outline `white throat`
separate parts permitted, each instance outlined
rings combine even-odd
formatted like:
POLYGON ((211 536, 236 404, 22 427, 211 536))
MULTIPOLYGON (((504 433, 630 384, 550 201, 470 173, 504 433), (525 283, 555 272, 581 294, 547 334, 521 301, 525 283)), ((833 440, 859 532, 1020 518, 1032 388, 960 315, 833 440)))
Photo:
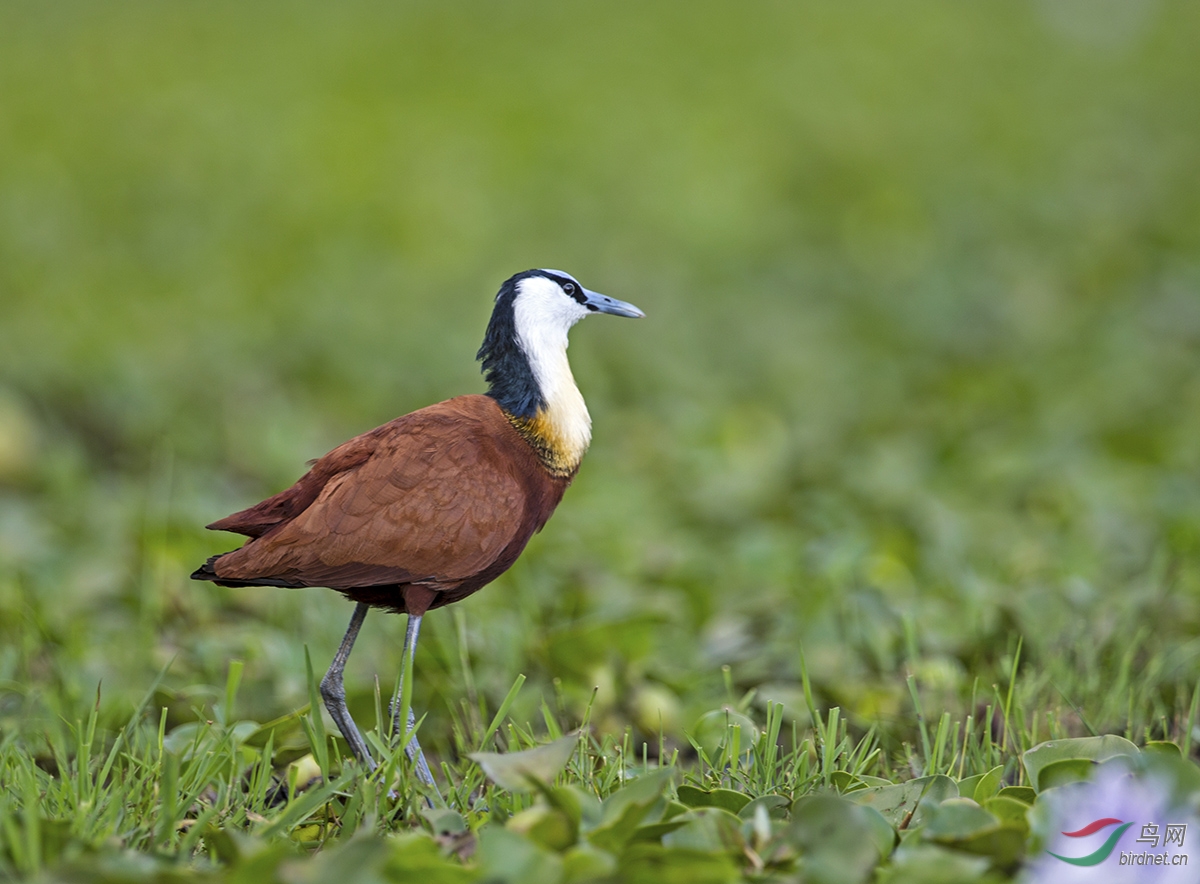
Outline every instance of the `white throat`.
POLYGON ((546 404, 542 417, 554 441, 568 458, 576 464, 581 460, 591 441, 591 420, 585 403, 572 375, 567 356, 569 329, 588 312, 582 305, 565 295, 556 283, 540 277, 531 277, 521 281, 520 290, 513 304, 516 336, 546 404))

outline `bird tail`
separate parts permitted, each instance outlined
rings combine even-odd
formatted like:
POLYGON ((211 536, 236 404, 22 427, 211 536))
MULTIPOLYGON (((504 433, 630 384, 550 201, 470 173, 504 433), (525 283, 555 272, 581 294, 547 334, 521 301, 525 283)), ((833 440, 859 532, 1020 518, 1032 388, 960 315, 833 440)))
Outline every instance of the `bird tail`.
POLYGON ((281 578, 261 577, 246 579, 223 578, 217 574, 214 565, 215 561, 226 554, 219 554, 211 557, 190 575, 191 579, 214 582, 217 586, 234 587, 261 586, 270 586, 284 588, 303 588, 306 584, 281 578))
POLYGON ((189 576, 194 580, 216 581, 218 578, 213 564, 219 556, 212 556, 189 576))

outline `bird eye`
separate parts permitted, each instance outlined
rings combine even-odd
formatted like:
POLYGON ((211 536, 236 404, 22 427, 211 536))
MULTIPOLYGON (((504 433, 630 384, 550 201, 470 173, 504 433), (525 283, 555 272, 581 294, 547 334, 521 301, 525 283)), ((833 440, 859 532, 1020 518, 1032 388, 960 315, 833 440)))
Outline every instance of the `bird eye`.
POLYGON ((573 283, 567 282, 563 287, 564 292, 569 295, 574 295, 576 291, 576 287, 573 283))

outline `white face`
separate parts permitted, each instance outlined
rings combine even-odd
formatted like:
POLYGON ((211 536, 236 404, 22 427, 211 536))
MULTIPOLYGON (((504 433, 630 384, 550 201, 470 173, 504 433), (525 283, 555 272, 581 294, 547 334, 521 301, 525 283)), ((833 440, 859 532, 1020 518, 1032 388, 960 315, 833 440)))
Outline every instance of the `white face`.
MULTIPOLYGON (((516 300, 512 304, 517 331, 523 343, 533 343, 535 338, 565 336, 572 326, 585 317, 590 311, 563 290, 563 286, 543 276, 530 276, 523 279, 518 285, 516 300)), ((581 292, 584 288, 571 277, 557 271, 551 271, 573 282, 581 292)))
MULTIPOLYGON (((572 326, 591 311, 565 291, 559 283, 546 277, 534 276, 519 281, 518 293, 514 301, 514 320, 517 334, 528 357, 532 359, 535 352, 545 346, 557 345, 564 347, 567 333, 572 326)), ((550 271, 572 282, 580 292, 584 290, 571 276, 555 271, 550 271)))

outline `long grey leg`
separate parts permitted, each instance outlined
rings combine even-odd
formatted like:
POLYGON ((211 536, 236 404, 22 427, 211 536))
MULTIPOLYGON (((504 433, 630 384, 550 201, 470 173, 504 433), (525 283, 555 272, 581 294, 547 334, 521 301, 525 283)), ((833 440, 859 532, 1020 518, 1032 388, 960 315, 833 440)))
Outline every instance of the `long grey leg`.
POLYGON ((354 722, 346 706, 343 676, 345 665, 369 608, 366 603, 358 603, 341 644, 327 672, 320 683, 320 689, 325 705, 354 754, 368 771, 374 772, 376 765, 370 754, 365 741, 354 722))
MULTIPOLYGON (((409 678, 411 684, 411 676, 422 616, 409 614, 408 618, 402 660, 404 672, 401 678, 400 691, 393 700, 392 709, 394 733, 401 736, 405 730, 400 723, 404 713, 401 696, 405 679, 409 678)), ((437 789, 432 774, 414 733, 405 747, 406 755, 414 765, 417 776, 424 783, 437 789)), ((410 705, 407 710, 407 730, 411 731, 415 726, 415 714, 410 705)))

